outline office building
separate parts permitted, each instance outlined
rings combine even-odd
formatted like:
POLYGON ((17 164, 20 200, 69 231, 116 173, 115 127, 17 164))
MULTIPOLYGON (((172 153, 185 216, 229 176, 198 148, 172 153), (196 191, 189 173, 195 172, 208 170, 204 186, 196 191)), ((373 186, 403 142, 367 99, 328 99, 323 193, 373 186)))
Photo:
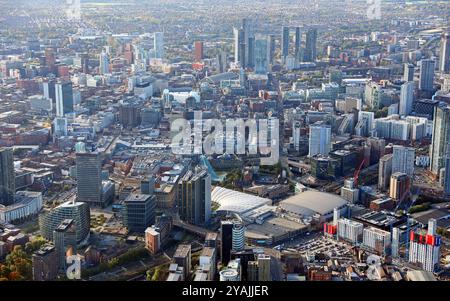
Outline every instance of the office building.
POLYGON ((281 52, 282 60, 284 61, 289 54, 290 35, 290 28, 287 26, 283 26, 282 29, 281 48, 281 52))
POLYGON ((315 62, 315 61, 317 57, 317 30, 316 28, 312 28, 307 31, 306 36, 306 41, 304 59, 305 62, 315 62))
POLYGON ((450 143, 450 105, 442 103, 435 108, 433 128, 432 138, 432 142, 430 146, 430 170, 433 174, 438 175, 440 171, 444 166, 444 157, 447 145, 450 143))
POLYGON ((301 50, 301 29, 300 27, 296 27, 295 30, 295 58, 298 60, 300 60, 301 50))
POLYGON ((355 127, 355 134, 358 136, 364 137, 368 137, 372 136, 373 131, 374 127, 374 116, 375 116, 373 112, 359 111, 358 114, 358 121, 355 127))
POLYGON ((203 41, 195 41, 194 44, 194 57, 196 62, 200 62, 203 60, 204 54, 204 45, 203 41))
POLYGON ((50 245, 44 245, 41 249, 33 253, 32 258, 32 275, 34 281, 50 281, 55 280, 58 274, 58 258, 57 253, 54 246, 50 245))
POLYGON ((181 219, 189 223, 197 225, 205 225, 209 221, 211 213, 211 177, 206 170, 188 171, 180 180, 178 184, 178 194, 177 198, 178 210, 181 219))
POLYGON ((66 268, 66 257, 77 253, 76 227, 73 219, 64 219, 61 223, 53 232, 53 242, 55 246, 55 250, 57 254, 59 268, 63 270, 66 268))
POLYGON ((70 201, 48 210, 44 211, 39 217, 39 225, 42 236, 48 240, 53 241, 54 238, 53 234, 55 229, 59 227, 64 220, 69 219, 73 220, 76 231, 76 240, 79 245, 81 243, 89 237, 90 227, 90 209, 88 203, 80 202, 70 201))
POLYGON ((184 277, 184 279, 188 280, 189 278, 190 273, 191 269, 191 245, 185 244, 179 244, 177 248, 173 257, 174 261, 178 266, 183 267, 184 277))
POLYGON ((154 195, 150 195, 131 193, 125 200, 123 204, 123 215, 124 225, 128 228, 129 232, 144 232, 146 228, 155 223, 155 218, 156 198, 154 195))
POLYGON ((271 273, 271 260, 270 256, 262 254, 259 254, 257 259, 258 265, 258 281, 270 281, 272 280, 271 273))
POLYGON ((268 44, 269 52, 269 64, 272 65, 274 64, 275 55, 276 47, 276 39, 275 35, 269 35, 269 46, 268 44))
POLYGON ((163 59, 164 57, 164 34, 161 32, 155 32, 154 35, 154 57, 157 59, 163 59))
POLYGON ((43 94, 46 99, 51 99, 52 103, 52 112, 55 113, 56 111, 56 92, 55 87, 56 81, 53 79, 49 79, 44 81, 43 80, 42 86, 43 84, 43 94))
POLYGON ((380 159, 379 164, 378 184, 378 188, 382 191, 386 191, 388 188, 390 184, 390 180, 392 173, 392 169, 393 155, 391 154, 387 154, 380 159))
POLYGON ((56 117, 53 121, 53 135, 55 138, 64 137, 68 135, 68 125, 67 118, 56 117))
POLYGON ((410 183, 411 179, 410 178, 406 173, 396 172, 391 175, 390 184, 390 192, 389 196, 398 202, 402 201, 409 195, 411 186, 410 183))
POLYGON ((342 218, 338 220, 337 225, 337 237, 344 240, 349 242, 352 244, 356 245, 362 242, 363 232, 363 228, 364 228, 362 223, 350 220, 345 218, 342 218))
POLYGON ((125 128, 136 127, 141 124, 141 109, 134 103, 128 103, 121 105, 119 108, 119 121, 125 128))
POLYGON ((234 222, 233 224, 232 233, 232 250, 236 252, 243 251, 245 247, 245 227, 242 223, 238 222, 234 222))
POLYGON ((407 82, 401 86, 400 102, 399 109, 399 115, 402 116, 406 116, 410 115, 413 110, 414 100, 414 83, 412 82, 407 82))
POLYGON ((255 66, 255 73, 260 74, 266 74, 269 70, 269 56, 268 49, 269 51, 268 41, 267 37, 257 36, 254 44, 255 46, 254 56, 255 66))
POLYGON ((331 128, 327 126, 319 125, 310 125, 309 148, 309 152, 308 157, 312 157, 318 154, 324 155, 328 155, 331 150, 331 128))
POLYGON ((109 61, 109 57, 107 53, 103 51, 102 52, 99 57, 99 73, 103 75, 110 73, 109 61))
POLYGON ((389 253, 391 244, 391 233, 377 228, 372 227, 368 227, 363 229, 363 247, 369 250, 369 251, 377 253, 379 255, 385 255, 389 253))
POLYGON ((397 145, 394 145, 393 149, 392 168, 392 174, 399 172, 407 174, 411 179, 413 177, 414 171, 415 153, 415 149, 411 147, 405 147, 397 145))
POLYGON ((440 53, 439 70, 443 73, 450 73, 450 32, 446 31, 448 32, 443 32, 441 38, 440 53))
POLYGON ((104 207, 105 205, 102 201, 102 186, 101 167, 101 163, 100 154, 96 152, 94 153, 76 153, 76 161, 77 183, 77 200, 82 202, 86 202, 92 205, 104 207))
POLYGON ((435 65, 435 61, 430 59, 425 59, 421 61, 420 73, 419 84, 419 89, 423 91, 432 92, 434 88, 434 77, 435 65))
POLYGON ((447 143, 447 148, 446 155, 444 161, 444 186, 444 193, 446 196, 450 196, 450 142, 448 145, 447 143))
POLYGON ((0 205, 4 205, 6 206, 10 205, 14 203, 15 189, 15 174, 14 165, 13 152, 12 148, 8 148, 2 147, 0 150, 0 205))
POLYGON ((246 46, 245 39, 244 30, 240 28, 235 28, 233 29, 234 35, 234 55, 235 63, 240 65, 241 67, 245 67, 245 54, 246 46))
POLYGON ((56 110, 56 116, 59 117, 63 117, 66 115, 65 114, 73 112, 74 108, 73 95, 72 83, 69 81, 65 81, 67 82, 59 82, 55 84, 55 88, 56 110))
POLYGON ((230 221, 222 221, 221 224, 221 255, 221 261, 223 265, 227 264, 231 258, 232 241, 233 233, 233 223, 230 221))
POLYGON ((436 231, 437 225, 435 219, 430 219, 428 223, 428 231, 425 233, 412 231, 409 233, 410 237, 409 242, 409 262, 419 265, 424 271, 434 272, 438 267, 440 259, 440 250, 441 240, 440 236, 436 235, 436 231))
POLYGON ((404 66, 404 75, 403 80, 406 82, 410 82, 414 81, 414 74, 415 68, 413 64, 405 63, 404 66))

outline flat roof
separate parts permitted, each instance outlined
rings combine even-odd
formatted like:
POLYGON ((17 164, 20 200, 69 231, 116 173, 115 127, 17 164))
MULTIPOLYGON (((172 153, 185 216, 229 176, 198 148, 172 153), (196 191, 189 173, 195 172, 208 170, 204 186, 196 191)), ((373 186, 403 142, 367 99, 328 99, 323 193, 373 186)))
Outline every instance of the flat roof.
POLYGON ((291 197, 281 202, 280 203, 280 207, 288 211, 293 212, 300 215, 307 216, 311 216, 317 213, 322 214, 320 215, 328 214, 334 210, 334 208, 340 208, 346 205, 347 201, 340 196, 328 193, 316 191, 309 190, 291 197))

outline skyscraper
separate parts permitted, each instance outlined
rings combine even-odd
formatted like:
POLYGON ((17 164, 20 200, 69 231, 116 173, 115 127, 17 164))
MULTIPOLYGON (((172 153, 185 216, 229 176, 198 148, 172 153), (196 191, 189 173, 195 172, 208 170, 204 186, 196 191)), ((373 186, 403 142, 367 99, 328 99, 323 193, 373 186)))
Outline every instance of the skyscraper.
POLYGON ((407 82, 401 86, 400 102, 399 109, 399 113, 401 116, 405 116, 410 115, 410 114, 413 110, 414 92, 414 83, 412 82, 407 82))
POLYGON ((222 221, 221 224, 221 262, 224 266, 228 263, 231 258, 232 240, 232 235, 233 223, 230 221, 222 221))
POLYGON ((247 40, 247 47, 246 47, 248 54, 246 57, 246 59, 247 67, 252 68, 256 67, 255 66, 255 47, 256 49, 255 40, 255 36, 250 36, 247 40))
POLYGON ((450 32, 444 32, 441 38, 440 55, 439 70, 444 73, 450 73, 450 32))
POLYGON ((232 233, 232 250, 236 252, 241 251, 243 251, 245 247, 245 227, 242 223, 238 222, 234 222, 233 224, 232 233))
POLYGON ((414 69, 415 69, 413 64, 405 63, 404 66, 404 75, 403 80, 407 82, 410 82, 414 80, 414 69))
POLYGON ((287 26, 283 26, 282 29, 281 50, 282 48, 282 59, 284 60, 289 54, 290 33, 290 28, 287 26))
POLYGON ((444 163, 445 165, 445 170, 444 177, 445 175, 444 182, 444 193, 446 196, 450 196, 450 143, 447 144, 447 149, 444 163))
POLYGON ((301 31, 300 27, 296 27, 295 30, 295 57, 296 59, 300 59, 301 47, 301 31))
POLYGON ((200 170, 195 172, 188 171, 179 182, 178 187, 178 195, 177 199, 179 215, 181 219, 192 224, 199 225, 204 225, 209 221, 211 212, 211 177, 206 170, 200 170))
POLYGON ((272 66, 273 65, 275 56, 276 46, 275 39, 275 35, 270 35, 269 38, 269 46, 268 44, 269 50, 269 62, 272 66))
POLYGON ((269 70, 269 56, 268 49, 269 51, 268 43, 268 39, 265 37, 257 36, 255 43, 255 73, 260 74, 266 74, 269 70))
POLYGON ((392 161, 393 155, 391 154, 387 154, 380 159, 379 164, 378 186, 380 190, 384 191, 389 187, 390 179, 392 172, 392 161))
POLYGON ((421 61, 420 73, 419 84, 419 89, 423 91, 427 91, 428 92, 433 91, 435 63, 435 61, 430 59, 425 59, 421 61))
POLYGON ((194 49, 195 61, 198 62, 202 61, 204 53, 204 46, 203 41, 195 41, 194 45, 194 49))
POLYGON ((102 197, 101 161, 99 153, 95 152, 96 153, 77 153, 76 156, 77 185, 77 200, 80 201, 89 203, 96 206, 103 206, 102 197))
POLYGON ((161 32, 155 32, 154 35, 154 55, 156 59, 163 59, 164 57, 164 34, 161 32))
POLYGON ((432 142, 430 146, 430 171, 436 175, 439 175, 440 169, 444 167, 444 156, 448 143, 450 143, 450 105, 444 103, 440 103, 435 109, 434 114, 434 118, 432 138, 432 142))
POLYGON ((312 28, 307 31, 306 36, 305 52, 305 56, 304 61, 309 62, 315 62, 315 61, 317 57, 317 30, 316 28, 312 28))
POLYGON ((397 145, 394 145, 393 149, 392 170, 392 174, 399 172, 407 174, 411 179, 414 173, 415 149, 411 147, 405 147, 397 145))
POLYGON ((55 84, 56 109, 56 116, 59 117, 64 117, 65 114, 73 112, 73 95, 72 82, 68 81, 64 81, 66 82, 59 82, 55 84))
POLYGON ((253 68, 254 64, 255 39, 253 32, 252 23, 250 19, 246 18, 242 19, 242 28, 244 36, 244 38, 243 36, 245 46, 244 47, 245 65, 242 66, 244 67, 248 67, 253 68))
POLYGON ((103 51, 102 51, 100 55, 99 62, 99 73, 103 75, 109 73, 109 58, 107 53, 103 51))
POLYGON ((235 28, 233 29, 234 35, 234 51, 235 63, 239 63, 241 67, 245 67, 245 50, 246 48, 244 30, 242 29, 235 28))
POLYGON ((45 97, 52 100, 52 112, 55 113, 56 111, 56 96, 55 85, 56 81, 53 79, 48 79, 50 80, 43 81, 43 93, 44 97, 45 97))
POLYGON ((14 203, 15 187, 15 176, 13 156, 13 152, 11 148, 0 148, 0 204, 5 205, 9 205, 14 203))
POLYGON ((310 125, 309 148, 309 157, 319 154, 328 155, 331 150, 331 128, 327 126, 319 125, 310 125))

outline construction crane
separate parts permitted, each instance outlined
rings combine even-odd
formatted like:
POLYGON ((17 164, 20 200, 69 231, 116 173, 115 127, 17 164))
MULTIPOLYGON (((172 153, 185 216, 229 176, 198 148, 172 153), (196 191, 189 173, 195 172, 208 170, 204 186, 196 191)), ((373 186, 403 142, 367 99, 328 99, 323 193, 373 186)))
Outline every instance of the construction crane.
POLYGON ((354 178, 354 186, 357 187, 358 185, 358 181, 360 173, 366 161, 365 158, 364 158, 357 169, 355 170, 353 178, 354 178))

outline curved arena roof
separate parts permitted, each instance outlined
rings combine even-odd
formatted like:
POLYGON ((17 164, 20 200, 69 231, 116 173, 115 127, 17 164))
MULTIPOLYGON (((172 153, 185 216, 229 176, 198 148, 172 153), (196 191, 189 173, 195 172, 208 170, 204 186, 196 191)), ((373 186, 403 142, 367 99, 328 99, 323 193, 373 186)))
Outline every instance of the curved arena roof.
POLYGON ((329 214, 333 212, 334 208, 339 208, 347 204, 346 200, 337 195, 316 191, 305 191, 305 192, 298 194, 280 202, 280 207, 285 210, 305 217, 313 215, 317 213, 321 215, 329 214))
POLYGON ((272 201, 269 199, 256 196, 249 194, 244 193, 221 187, 215 187, 212 192, 211 197, 212 202, 217 202, 220 206, 217 211, 226 211, 235 213, 239 214, 243 214, 253 209, 260 207, 264 205, 271 205, 272 201))

